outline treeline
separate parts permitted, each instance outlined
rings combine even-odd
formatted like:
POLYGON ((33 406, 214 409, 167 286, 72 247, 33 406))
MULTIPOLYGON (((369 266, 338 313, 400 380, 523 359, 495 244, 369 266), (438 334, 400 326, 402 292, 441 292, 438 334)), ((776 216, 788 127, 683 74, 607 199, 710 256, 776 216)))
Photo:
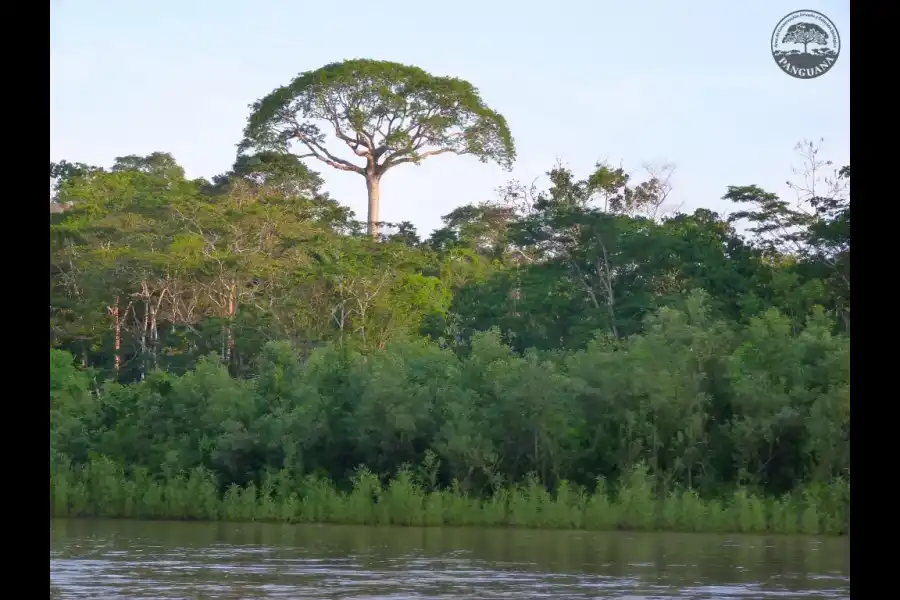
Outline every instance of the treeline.
MULTIPOLYGON (((824 531, 844 531, 849 494, 849 343, 847 337, 830 333, 834 323, 820 309, 796 332, 788 319, 773 309, 738 328, 713 318, 701 292, 689 296, 682 311, 666 308, 645 320, 644 331, 619 342, 603 334, 582 350, 518 355, 493 332, 476 335, 465 354, 422 340, 398 340, 379 352, 364 352, 336 344, 315 351, 303 362, 286 341, 266 344, 253 379, 233 378, 217 356, 209 356, 183 376, 156 370, 138 384, 108 382, 94 389, 88 372, 76 367, 69 353, 51 350, 51 448, 77 467, 101 455, 128 469, 119 474, 145 472, 145 481, 172 481, 199 468, 219 500, 230 486, 262 486, 277 474, 295 483, 280 498, 296 494, 285 519, 314 519, 300 512, 308 477, 350 488, 359 465, 375 473, 411 475, 423 493, 450 490, 471 497, 493 497, 529 480, 572 491, 576 515, 586 510, 579 488, 603 494, 640 473, 643 494, 681 504, 686 490, 708 499, 731 498, 737 488, 774 498, 782 516, 778 526, 760 498, 752 530, 820 531, 802 520, 809 501, 824 531)), ((708 510, 702 502, 674 528, 737 528, 726 504, 708 510)), ((640 527, 652 528, 665 508, 643 499, 640 527)), ((198 516, 184 507, 172 514, 132 501, 132 510, 159 516, 198 516)), ((616 524, 636 526, 627 505, 605 516, 616 524)), ((483 522, 481 505, 445 522, 483 522)), ((321 511, 327 520, 363 519, 321 511)), ((508 498, 494 519, 508 519, 508 498)), ((126 494, 124 480, 107 488, 126 494)), ((58 511, 76 510, 65 499, 58 511)), ((227 517, 214 503, 212 516, 227 517)), ((75 513, 97 506, 88 502, 75 513)))
POLYGON ((316 350, 303 362, 287 342, 272 342, 263 349, 254 378, 232 378, 217 357, 210 356, 182 376, 154 370, 141 382, 123 385, 111 381, 93 389, 87 372, 74 365, 68 352, 51 351, 52 447, 81 464, 97 453, 168 476, 202 464, 226 482, 246 484, 268 470, 290 468, 295 476, 314 472, 341 482, 355 466, 364 465, 378 473, 393 474, 404 465, 421 465, 427 454, 439 462, 431 476, 444 487, 456 479, 465 490, 484 491, 533 475, 550 484, 563 479, 589 486, 598 478, 615 479, 640 463, 648 466, 664 488, 680 485, 715 495, 724 485, 747 484, 781 495, 800 482, 826 482, 849 473, 849 343, 845 336, 833 336, 829 319, 820 310, 796 333, 787 318, 772 309, 739 329, 712 318, 701 294, 689 295, 684 312, 667 308, 646 319, 644 332, 619 342, 604 336, 578 351, 516 354, 493 332, 476 335, 466 353, 456 353, 424 340, 398 340, 379 352, 361 352, 339 344, 316 350))
POLYGON ((330 341, 372 351, 401 336, 422 335, 454 350, 464 351, 474 333, 495 328, 518 353, 530 348, 546 351, 583 348, 601 330, 619 341, 643 330, 643 318, 664 306, 678 307, 691 289, 706 290, 710 309, 720 318, 743 325, 772 307, 789 317, 795 331, 818 305, 834 318, 837 332, 850 332, 848 166, 834 180, 822 179, 822 163, 811 148, 807 156, 809 176, 818 179, 819 191, 808 191, 798 209, 755 186, 731 187, 725 196, 743 208, 726 219, 708 210, 664 216, 667 182, 658 175, 633 186, 624 170, 601 165, 582 182, 564 167, 552 170, 547 191, 526 190, 515 182, 501 192, 500 200, 461 207, 444 217, 444 226, 422 241, 411 224, 387 225, 388 232, 374 239, 362 233, 365 225, 321 190, 321 179, 292 156, 272 153, 239 158, 231 172, 209 181, 185 179, 183 169, 167 154, 122 157, 108 170, 64 162, 50 165, 57 186, 50 216, 50 346, 70 351, 85 365, 122 382, 141 380, 153 368, 182 373, 214 350, 236 376, 254 373, 254 359, 268 340, 288 340, 303 354, 330 341), (735 231, 741 221, 749 224, 749 238, 735 231))
MULTIPOLYGON (((581 180, 564 166, 551 169, 546 190, 511 183, 492 201, 460 207, 443 218, 444 226, 423 239, 410 223, 363 222, 323 191, 322 179, 290 153, 268 149, 239 155, 231 170, 210 180, 189 180, 171 155, 123 156, 109 168, 67 162, 51 163, 50 259, 51 493, 55 514, 232 518, 271 515, 270 500, 285 520, 353 521, 356 509, 381 522, 392 485, 407 485, 417 522, 547 524, 551 504, 566 507, 565 526, 600 526, 587 507, 607 506, 606 526, 843 532, 849 500, 849 337, 850 319, 849 166, 832 173, 813 145, 802 145, 805 167, 794 204, 752 185, 730 187, 724 196, 740 210, 726 218, 703 208, 687 214, 672 210, 668 171, 654 170, 641 180, 603 163, 581 180), (337 512, 316 512, 310 490, 328 489, 337 512), (203 509, 182 500, 201 488, 209 500, 203 509), (515 517, 518 498, 532 502, 533 518, 515 517)), ((420 144, 394 132, 363 150, 364 129, 347 143, 370 155, 369 189, 389 166, 421 160, 420 144), (394 156, 380 172, 378 142, 394 148, 394 156)), ((496 128, 465 122, 500 138, 503 162, 514 156, 504 121, 475 102, 471 110, 495 120, 496 128)), ((442 141, 459 154, 492 147, 469 137, 471 148, 426 132, 421 140, 442 141)), ((256 122, 256 146, 280 137, 256 122)))

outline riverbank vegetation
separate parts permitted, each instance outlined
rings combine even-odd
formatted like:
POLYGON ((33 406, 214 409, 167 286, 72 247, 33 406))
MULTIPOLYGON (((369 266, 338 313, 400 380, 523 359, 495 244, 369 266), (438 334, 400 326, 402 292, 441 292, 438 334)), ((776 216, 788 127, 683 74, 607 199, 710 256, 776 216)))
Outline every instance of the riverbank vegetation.
POLYGON ((842 533, 849 521, 848 447, 832 443, 847 434, 835 426, 848 423, 848 344, 820 309, 796 332, 786 317, 770 310, 737 330, 711 318, 703 293, 693 293, 682 310, 664 308, 646 319, 645 331, 618 342, 603 336, 578 351, 516 354, 495 331, 474 335, 464 354, 426 340, 402 339, 371 353, 332 343, 302 359, 288 342, 266 343, 254 377, 234 378, 219 356, 211 354, 182 376, 157 369, 137 382, 95 384, 68 352, 51 350, 51 503, 54 516, 86 516, 416 524, 501 524, 514 526, 842 533))
POLYGON ((655 493, 653 479, 641 464, 628 473, 613 490, 606 487, 601 480, 592 492, 561 480, 552 494, 534 475, 517 485, 499 488, 489 496, 479 497, 462 491, 457 483, 450 489, 436 489, 421 481, 415 470, 405 468, 387 482, 362 467, 352 474, 347 491, 335 487, 330 481, 311 475, 295 482, 288 470, 263 475, 262 484, 229 485, 222 494, 216 475, 202 466, 164 479, 152 477, 147 469, 135 469, 131 473, 107 458, 97 458, 76 469, 66 459, 56 456, 51 467, 51 515, 58 517, 81 517, 252 522, 367 524, 407 526, 504 526, 551 529, 619 530, 809 534, 845 534, 848 520, 849 485, 840 480, 776 498, 767 498, 742 487, 723 498, 703 499, 693 490, 673 490, 661 497, 655 493))
MULTIPOLYGON (((511 181, 494 199, 458 207, 444 217, 443 226, 423 239, 409 223, 362 222, 324 191, 321 178, 283 148, 264 147, 270 121, 261 120, 230 171, 210 179, 188 179, 171 154, 125 155, 108 168, 64 161, 51 164, 50 263, 50 380, 51 511, 53 515, 417 524, 499 524, 516 526, 843 533, 849 525, 850 403, 849 166, 834 172, 812 145, 803 144, 796 204, 752 185, 729 187, 724 196, 739 209, 727 218, 705 208, 684 214, 671 205, 671 171, 653 168, 641 178, 603 163, 582 179, 562 165, 549 170, 549 185, 529 187, 511 181)), ((489 112, 502 143, 504 162, 515 152, 503 119, 489 112)), ((405 137, 389 142, 411 162, 421 159, 405 137)), ((474 111, 483 110, 463 86, 474 111)))

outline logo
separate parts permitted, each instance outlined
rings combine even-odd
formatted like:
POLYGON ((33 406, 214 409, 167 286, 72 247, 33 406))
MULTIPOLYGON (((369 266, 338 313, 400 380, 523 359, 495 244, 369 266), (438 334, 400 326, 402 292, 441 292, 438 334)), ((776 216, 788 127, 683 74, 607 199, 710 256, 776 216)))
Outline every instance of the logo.
POLYGON ((807 10, 798 10, 787 15, 779 21, 772 34, 771 45, 772 54, 779 67, 790 76, 801 79, 812 79, 825 74, 833 67, 840 53, 840 37, 836 27, 830 19, 817 11, 807 10))

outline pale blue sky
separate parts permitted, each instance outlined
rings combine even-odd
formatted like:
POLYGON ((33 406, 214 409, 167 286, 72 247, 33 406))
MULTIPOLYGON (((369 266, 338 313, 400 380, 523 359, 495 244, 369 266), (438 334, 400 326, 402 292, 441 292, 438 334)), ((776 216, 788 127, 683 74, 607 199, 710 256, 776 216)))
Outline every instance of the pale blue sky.
MULTIPOLYGON (((433 73, 461 77, 477 86, 488 104, 506 116, 517 143, 519 157, 512 174, 469 157, 443 156, 396 168, 385 177, 382 192, 382 220, 414 222, 425 235, 455 206, 495 198, 494 189, 512 178, 530 182, 561 159, 583 177, 601 158, 637 170, 643 162, 664 160, 676 164, 674 199, 688 208, 732 209, 720 200, 727 186, 754 183, 782 194, 796 159, 792 148, 798 140, 826 138, 823 153, 841 165, 849 161, 849 3, 845 0, 686 0, 556 0, 548 2, 502 0, 437 3, 404 0, 335 2, 199 0, 139 2, 107 0, 51 0, 50 157, 109 166, 115 156, 170 151, 192 177, 210 177, 231 167, 250 103, 303 72, 345 58, 373 58, 415 64, 433 73), (814 80, 797 80, 779 70, 769 52, 770 34, 781 17, 795 9, 818 9, 833 20, 841 34, 842 54, 830 73, 814 80)), ((309 163, 324 175, 329 193, 365 218, 365 184, 360 176, 309 163)))

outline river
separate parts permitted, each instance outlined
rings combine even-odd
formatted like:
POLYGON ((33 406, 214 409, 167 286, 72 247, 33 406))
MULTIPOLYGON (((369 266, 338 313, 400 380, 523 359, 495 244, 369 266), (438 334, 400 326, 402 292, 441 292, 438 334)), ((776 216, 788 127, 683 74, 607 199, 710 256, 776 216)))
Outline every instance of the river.
POLYGON ((428 529, 333 526, 70 520, 51 521, 50 598, 249 599, 253 598, 380 599, 421 598, 614 598, 649 599, 850 598, 849 541, 845 538, 586 532, 495 529, 428 529))

